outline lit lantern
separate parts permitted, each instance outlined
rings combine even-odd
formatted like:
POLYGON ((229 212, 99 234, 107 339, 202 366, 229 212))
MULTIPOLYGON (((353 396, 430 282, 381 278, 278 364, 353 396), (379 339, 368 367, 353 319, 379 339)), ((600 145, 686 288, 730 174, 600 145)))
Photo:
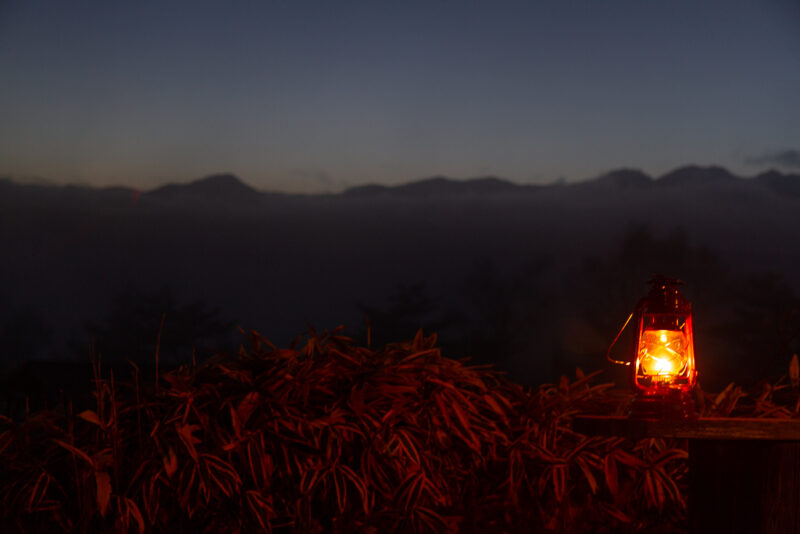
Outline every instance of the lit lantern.
POLYGON ((679 280, 657 275, 651 281, 652 286, 647 296, 641 299, 632 315, 637 332, 630 361, 620 363, 632 366, 632 381, 636 394, 630 413, 631 418, 696 418, 691 392, 696 382, 696 372, 693 343, 691 303, 678 291, 679 280))

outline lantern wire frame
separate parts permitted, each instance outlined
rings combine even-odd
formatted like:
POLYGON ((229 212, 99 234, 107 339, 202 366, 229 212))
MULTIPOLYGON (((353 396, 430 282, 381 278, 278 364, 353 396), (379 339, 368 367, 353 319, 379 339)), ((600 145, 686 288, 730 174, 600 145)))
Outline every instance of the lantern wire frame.
POLYGON ((633 317, 634 313, 632 312, 628 317, 623 325, 612 342, 607 351, 606 356, 607 360, 615 364, 621 365, 630 366, 632 362, 628 361, 615 360, 611 356, 611 352, 614 346, 618 340, 633 317))

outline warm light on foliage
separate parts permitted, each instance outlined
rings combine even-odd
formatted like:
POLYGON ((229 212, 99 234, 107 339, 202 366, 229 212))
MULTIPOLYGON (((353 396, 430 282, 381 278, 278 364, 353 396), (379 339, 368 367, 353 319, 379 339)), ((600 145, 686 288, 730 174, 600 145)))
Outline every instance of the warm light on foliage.
MULTIPOLYGON (((74 415, 69 406, 35 413, 22 422, 0 417, 0 532, 279 532, 283 533, 418 532, 679 532, 685 526, 687 455, 683 440, 592 438, 571 431, 571 416, 580 413, 622 413, 631 393, 612 390, 610 384, 593 384, 596 373, 529 389, 513 383, 495 371, 442 357, 433 337, 423 336, 379 350, 362 347, 335 331, 320 335, 312 332, 304 346, 280 350, 255 333, 236 356, 218 356, 196 368, 186 367, 165 374, 158 390, 135 377, 127 384, 96 371, 95 408, 74 415)), ((797 417, 797 390, 775 385, 752 397, 733 385, 717 396, 709 396, 701 407, 707 414, 730 415, 750 401, 747 414, 797 417), (792 394, 786 408, 771 403, 775 396, 792 394)))

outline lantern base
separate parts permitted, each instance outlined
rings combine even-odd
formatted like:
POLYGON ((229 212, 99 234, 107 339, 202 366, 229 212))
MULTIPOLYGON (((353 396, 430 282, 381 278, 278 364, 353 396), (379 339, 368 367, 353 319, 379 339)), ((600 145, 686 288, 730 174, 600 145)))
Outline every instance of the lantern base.
POLYGON ((632 403, 629 418, 634 419, 656 419, 660 420, 689 419, 696 419, 697 415, 694 401, 689 392, 675 389, 663 389, 654 391, 638 391, 632 403))

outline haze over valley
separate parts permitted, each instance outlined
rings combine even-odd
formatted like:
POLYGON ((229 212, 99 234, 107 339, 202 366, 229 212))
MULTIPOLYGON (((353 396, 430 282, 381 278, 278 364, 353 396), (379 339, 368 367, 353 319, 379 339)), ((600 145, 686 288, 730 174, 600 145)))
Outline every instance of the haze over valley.
MULTIPOLYGON (((583 182, 522 186, 493 176, 460 181, 438 176, 397 186, 366 185, 327 195, 295 195, 258 191, 233 175, 214 175, 184 184, 171 184, 149 190, 20 184, 10 179, 0 180, 0 294, 5 370, 29 360, 67 359, 86 362, 92 345, 110 360, 147 359, 155 344, 153 331, 142 330, 135 349, 99 344, 96 339, 124 330, 124 316, 156 329, 164 311, 164 329, 201 348, 234 347, 242 340, 233 326, 257 330, 280 346, 307 330, 307 323, 319 329, 344 325, 349 334, 363 339, 369 316, 374 342, 384 343, 412 336, 417 328, 438 332, 445 354, 494 363, 527 384, 550 380, 578 365, 591 369, 603 367, 605 350, 655 271, 682 278, 695 305, 698 351, 707 369, 743 376, 754 366, 778 374, 797 345, 796 333, 780 345, 771 329, 796 325, 800 270, 800 175, 769 171, 744 179, 718 167, 684 166, 657 178, 625 168, 583 182), (12 343, 20 323, 43 333, 24 343, 12 343), (182 320, 206 324, 207 332, 193 332, 182 320), (745 358, 761 342, 763 351, 757 363, 745 358), (735 342, 729 334, 738 328, 743 337, 735 342), (755 313, 758 324, 747 321, 747 313, 755 313)), ((188 349, 174 350, 172 364, 189 361, 188 349)))

